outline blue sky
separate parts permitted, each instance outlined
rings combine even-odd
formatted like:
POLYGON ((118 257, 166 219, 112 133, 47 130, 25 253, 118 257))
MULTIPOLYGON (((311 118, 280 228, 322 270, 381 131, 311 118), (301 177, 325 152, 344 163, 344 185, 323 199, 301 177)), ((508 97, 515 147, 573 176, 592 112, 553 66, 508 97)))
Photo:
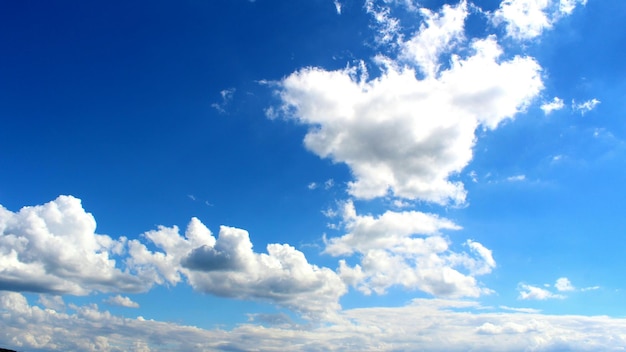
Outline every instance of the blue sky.
POLYGON ((626 310, 623 277, 626 222, 622 214, 626 152, 624 54, 626 3, 593 0, 417 1, 383 0, 221 1, 83 3, 25 1, 0 4, 0 165, 0 347, 26 351, 285 350, 406 350, 612 350, 626 346, 626 310))

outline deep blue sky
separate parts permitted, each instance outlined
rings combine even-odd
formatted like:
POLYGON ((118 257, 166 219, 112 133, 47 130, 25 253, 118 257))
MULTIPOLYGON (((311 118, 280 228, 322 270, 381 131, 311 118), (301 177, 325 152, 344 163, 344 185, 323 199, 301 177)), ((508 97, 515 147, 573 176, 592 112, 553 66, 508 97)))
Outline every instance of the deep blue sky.
MULTIPOLYGON (((0 313, 8 313, 0 346, 32 350, 92 350, 60 333, 41 345, 28 340, 19 301, 24 294, 30 310, 46 307, 68 316, 46 320, 52 325, 90 327, 95 317, 84 312, 97 303, 97 312, 110 311, 109 324, 124 316, 137 332, 158 331, 145 346, 164 351, 157 341, 182 326, 199 326, 192 339, 170 341, 174 349, 186 349, 194 338, 221 341, 207 349, 272 349, 272 343, 297 344, 305 349, 327 348, 314 341, 357 341, 333 345, 340 349, 464 349, 464 345, 496 350, 512 330, 507 349, 579 347, 576 338, 557 340, 552 337, 597 328, 607 330, 595 347, 610 350, 601 340, 624 342, 624 284, 619 272, 626 265, 623 209, 626 175, 625 83, 626 2, 589 0, 423 1, 269 1, 219 0, 215 1, 4 2, 0 7, 0 213, 0 313), (363 333, 370 316, 394 322, 414 309, 427 316, 429 301, 443 321, 458 321, 457 308, 471 313, 474 320, 442 327, 434 334, 456 328, 458 338, 446 345, 401 341, 391 332, 363 333), (183 236, 191 217, 197 217, 218 241, 183 236), (559 318, 571 314, 584 321, 577 329, 559 318), (459 186, 466 197, 459 202, 446 183, 459 186), (331 335, 324 327, 351 330, 352 336, 331 335), (250 332, 250 345, 238 343, 240 330, 250 332), (488 42, 502 50, 498 58, 489 57, 488 42), (136 316, 167 323, 157 329, 136 316), (300 329, 317 329, 313 335, 288 335, 300 329), (222 225, 248 231, 251 251, 243 235, 222 225), (362 336, 370 336, 389 345, 381 347, 362 336), (88 212, 94 216, 98 228, 90 229, 88 212), (476 346, 474 336, 491 336, 476 346), (202 266, 194 269, 188 264, 195 258, 202 266), (161 245, 150 236, 169 238, 161 245), (177 235, 160 227, 178 227, 177 235), (384 307, 400 309, 384 316, 384 307), (103 256, 116 262, 96 262, 103 256), (462 19, 455 26, 452 12, 462 19), (138 286, 122 286, 126 279, 138 286), (277 329, 262 332, 260 325, 277 329), (594 315, 610 316, 597 322, 594 315)), ((129 351, 132 333, 119 338, 88 327, 76 341, 104 339, 129 351)))

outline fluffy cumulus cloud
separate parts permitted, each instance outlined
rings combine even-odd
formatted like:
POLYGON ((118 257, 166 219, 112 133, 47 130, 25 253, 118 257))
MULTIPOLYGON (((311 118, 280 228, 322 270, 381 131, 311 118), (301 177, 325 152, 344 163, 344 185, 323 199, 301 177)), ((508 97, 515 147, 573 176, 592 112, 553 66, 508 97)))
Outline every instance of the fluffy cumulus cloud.
POLYGON ((346 291, 346 286, 335 272, 327 268, 310 264, 302 252, 287 244, 268 244, 266 253, 255 253, 247 231, 225 226, 221 227, 216 240, 210 232, 197 218, 192 218, 184 236, 180 235, 177 227, 161 227, 157 230, 145 233, 144 236, 159 249, 154 251, 149 250, 146 245, 137 240, 129 241, 130 263, 142 274, 151 276, 156 282, 176 284, 186 277, 190 285, 198 291, 226 297, 261 300, 289 308, 310 318, 330 318, 339 307, 338 300, 346 291))
POLYGON ((348 201, 343 207, 343 225, 348 234, 326 240, 325 252, 336 256, 357 253, 361 256, 360 264, 349 266, 344 259, 340 261, 339 273, 345 281, 367 294, 374 292, 382 295, 391 286, 398 285, 411 289, 417 289, 436 296, 449 297, 471 296, 475 297, 491 291, 480 286, 474 276, 490 273, 496 264, 490 251, 478 242, 466 241, 467 252, 456 252, 450 249, 450 241, 441 235, 440 230, 454 230, 460 228, 449 220, 440 218, 435 215, 412 211, 398 212, 388 211, 377 217, 369 215, 358 215, 352 203, 348 201))
POLYGON ((80 200, 71 196, 61 196, 54 200, 43 205, 22 208, 17 212, 12 212, 0 206, 0 290, 84 295, 94 291, 109 292, 134 292, 147 291, 153 282, 148 278, 132 274, 126 269, 122 269, 114 257, 123 254, 126 238, 114 240, 110 236, 95 234, 96 224, 94 217, 83 209, 80 200))
POLYGON ((280 83, 279 96, 282 102, 278 109, 270 109, 271 115, 280 112, 286 117, 311 127, 303 140, 306 147, 318 156, 349 165, 355 179, 349 186, 350 194, 363 200, 384 196, 391 192, 394 196, 443 204, 465 202, 466 193, 463 184, 453 179, 470 161, 475 140, 475 131, 478 127, 495 128, 504 120, 525 109, 543 87, 538 63, 530 57, 520 56, 502 59, 502 50, 494 36, 464 40, 463 27, 468 10, 464 1, 456 6, 446 6, 439 12, 422 11, 426 18, 425 25, 411 37, 398 43, 401 53, 397 59, 379 55, 376 60, 382 73, 379 77, 369 79, 364 65, 333 71, 311 67, 302 69, 284 78, 280 83), (439 64, 440 57, 452 54, 451 59, 443 66, 439 64), (455 53, 452 48, 462 44, 465 49, 463 55, 455 53))
POLYGON ((302 326, 286 323, 270 326, 242 324, 231 330, 210 330, 141 318, 123 318, 102 310, 96 305, 74 306, 70 312, 61 312, 32 305, 20 293, 0 292, 0 346, 37 352, 54 350, 73 351, 132 351, 136 352, 159 351, 165 348, 180 351, 204 350, 219 351, 259 350, 268 351, 284 351, 286 345, 304 351, 385 350, 490 351, 515 350, 549 351, 560 350, 594 351, 603 350, 620 350, 626 343, 626 320, 606 317, 555 316, 532 313, 514 313, 491 310, 474 302, 439 300, 415 300, 406 306, 391 308, 363 308, 343 311, 337 323, 315 326, 302 326))
POLYGON ((499 9, 492 14, 492 19, 495 24, 504 24, 507 36, 511 37, 518 40, 526 40, 535 38, 541 35, 544 30, 549 29, 560 19, 564 16, 571 14, 578 5, 585 5, 587 0, 505 0, 501 2, 499 9))
MULTIPOLYGON (((227 297, 262 300, 289 308, 312 318, 329 317, 340 308, 338 300, 346 291, 346 285, 333 270, 309 264, 303 253, 286 244, 269 244, 266 253, 254 253, 248 233, 240 229, 222 226, 217 240, 208 228, 196 218, 192 218, 184 235, 180 235, 177 227, 160 227, 156 230, 146 232, 141 239, 127 240, 123 238, 114 241, 110 236, 95 234, 96 223, 94 217, 84 210, 79 199, 69 196, 61 196, 55 200, 40 206, 26 207, 15 213, 0 207, 0 290, 82 295, 94 292, 139 292, 148 290, 154 283, 171 285, 186 282, 199 291, 227 297), (120 257, 116 261, 112 256, 120 257)), ((109 298, 106 303, 128 307, 139 306, 127 297, 118 295, 109 298)), ((44 301, 51 301, 47 296, 42 296, 44 301)))

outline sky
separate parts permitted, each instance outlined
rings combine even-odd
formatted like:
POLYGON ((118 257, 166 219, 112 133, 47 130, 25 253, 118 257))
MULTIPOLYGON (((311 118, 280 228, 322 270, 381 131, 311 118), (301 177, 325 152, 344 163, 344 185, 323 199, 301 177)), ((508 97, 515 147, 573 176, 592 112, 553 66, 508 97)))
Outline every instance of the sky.
POLYGON ((491 351, 622 350, 626 344, 626 286, 622 272, 626 264, 626 219, 623 215, 626 174, 626 90, 625 41, 626 2, 591 0, 323 0, 109 1, 24 1, 0 3, 0 347, 24 351, 350 351, 491 351))

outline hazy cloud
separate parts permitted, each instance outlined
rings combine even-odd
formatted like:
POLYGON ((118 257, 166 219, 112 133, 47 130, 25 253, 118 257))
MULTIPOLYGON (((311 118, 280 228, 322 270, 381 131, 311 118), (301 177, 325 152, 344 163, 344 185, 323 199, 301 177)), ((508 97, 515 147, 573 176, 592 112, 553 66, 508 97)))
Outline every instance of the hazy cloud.
MULTIPOLYGON (((546 315, 531 312, 523 313, 491 312, 475 302, 431 299, 417 299, 404 306, 389 308, 362 308, 343 311, 335 323, 304 327, 289 323, 286 317, 269 317, 270 326, 241 324, 231 330, 218 329, 210 330, 141 318, 126 318, 113 315, 95 305, 75 306, 72 313, 61 313, 32 306, 20 293, 0 292, 0 345, 34 352, 54 350, 73 351, 109 351, 113 352, 162 350, 165 341, 170 349, 182 351, 205 350, 247 350, 282 351, 287 346, 296 346, 300 350, 344 351, 349 350, 435 350, 456 351, 479 350, 483 351, 522 350, 544 351, 565 350, 589 351, 618 350, 626 344, 626 320, 601 316, 597 317, 546 315)), ((263 324, 265 316, 254 316, 263 324)))

